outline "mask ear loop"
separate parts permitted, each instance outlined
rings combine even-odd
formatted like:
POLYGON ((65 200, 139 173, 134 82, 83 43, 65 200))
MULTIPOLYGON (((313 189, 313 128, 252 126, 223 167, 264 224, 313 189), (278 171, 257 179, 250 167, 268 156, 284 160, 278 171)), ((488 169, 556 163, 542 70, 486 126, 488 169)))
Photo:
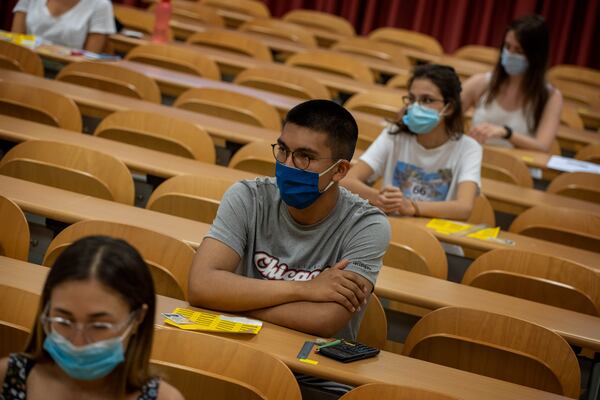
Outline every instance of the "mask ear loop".
MULTIPOLYGON (((339 164, 342 159, 340 159, 338 160, 328 168, 326 170, 319 174, 319 178, 320 177, 328 173, 331 169, 339 164)), ((335 182, 332 180, 331 180, 324 190, 320 191, 320 193, 323 193, 327 191, 335 182)))

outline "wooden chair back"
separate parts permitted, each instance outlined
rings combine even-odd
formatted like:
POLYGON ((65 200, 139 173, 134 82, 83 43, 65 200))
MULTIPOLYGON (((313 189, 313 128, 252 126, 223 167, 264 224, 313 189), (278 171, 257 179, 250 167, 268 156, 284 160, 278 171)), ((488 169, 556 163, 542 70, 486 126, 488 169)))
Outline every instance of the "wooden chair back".
POLYGON ((237 32, 222 30, 208 30, 203 32, 199 32, 192 35, 187 39, 187 43, 211 47, 255 58, 264 61, 273 62, 271 53, 268 47, 259 40, 248 35, 237 32))
POLYGON ((442 46, 434 37, 418 32, 396 28, 384 27, 372 31, 369 35, 369 39, 377 41, 388 42, 401 47, 410 48, 436 55, 442 55, 444 52, 442 46))
POLYGON ((554 82, 558 80, 574 82, 594 87, 600 90, 600 72, 591 68, 589 68, 573 65, 567 65, 563 64, 561 65, 557 65, 549 69, 547 76, 550 82, 554 82))
POLYGON ((398 400, 458 400, 458 399, 441 393, 433 392, 420 388, 408 387, 382 383, 368 383, 370 384, 361 385, 344 394, 339 400, 371 400, 375 399, 398 400))
MULTIPOLYGON (((225 21, 214 8, 205 6, 199 2, 192 2, 185 0, 172 0, 172 18, 181 21, 200 23, 217 27, 225 27, 225 21)), ((147 9, 153 13, 157 4, 153 4, 147 9)))
POLYGON ((310 31, 299 25, 270 17, 269 19, 253 19, 242 24, 238 29, 243 32, 249 32, 285 40, 311 47, 317 47, 317 42, 314 36, 310 31))
POLYGON ((376 348, 383 349, 387 340, 387 321, 385 311, 380 301, 376 295, 372 293, 363 316, 357 337, 357 341, 376 348))
POLYGON ((388 43, 380 42, 361 37, 348 37, 339 41, 332 46, 331 49, 341 52, 364 57, 368 57, 380 61, 386 62, 396 66, 406 68, 407 70, 411 68, 411 64, 410 61, 398 46, 395 46, 388 43))
POLYGON ((558 334, 538 325, 511 317, 479 310, 454 307, 446 307, 428 313, 413 327, 406 340, 402 351, 403 355, 486 376, 578 399, 580 388, 580 374, 577 359, 568 343, 558 334))
POLYGON ((495 66, 498 62, 500 55, 499 50, 496 48, 486 46, 474 45, 466 45, 456 50, 452 56, 463 59, 470 60, 490 65, 491 66, 495 66))
POLYGON ((302 53, 298 53, 293 55, 287 59, 286 64, 291 66, 319 71, 342 76, 353 79, 365 83, 374 83, 374 75, 366 65, 351 56, 324 50, 311 50, 302 53))
POLYGON ((229 162, 228 167, 253 173, 264 176, 275 176, 275 168, 276 162, 273 155, 272 149, 269 143, 262 141, 257 141, 246 144, 233 155, 229 162))
POLYGON ((281 130, 281 119, 279 114, 273 106, 256 97, 221 89, 211 88, 194 88, 185 92, 178 97, 174 104, 175 107, 210 115, 243 123, 250 125, 258 126, 278 131, 281 130))
POLYGON ((301 71, 294 71, 280 68, 260 67, 247 69, 237 75, 234 81, 235 84, 252 87, 258 89, 272 92, 292 97, 303 99, 330 99, 331 97, 327 88, 315 79, 301 71))
POLYGON ((552 83, 561 93, 565 102, 570 103, 576 106, 591 107, 595 107, 600 105, 600 86, 592 86, 578 82, 568 81, 557 79, 552 83))
POLYGON ((513 221, 509 229, 512 232, 574 247, 595 252, 600 252, 600 215, 581 210, 543 205, 538 205, 523 212, 513 221))
POLYGON ((0 41, 0 68, 1 68, 23 72, 42 77, 44 76, 44 68, 41 58, 33 51, 25 47, 5 41, 0 41))
POLYGON ((472 211, 470 216, 466 222, 470 224, 485 224, 493 228, 496 224, 495 216, 495 212, 490 202, 482 192, 475 199, 472 211))
POLYGON ((398 268, 443 279, 447 279, 448 267, 446 255, 444 250, 436 237, 425 229, 403 221, 398 218, 390 217, 391 235, 390 245, 384 257, 383 263, 387 266, 398 268))
POLYGON ((155 189, 149 199, 146 208, 156 211, 198 221, 211 225, 215 217, 222 197, 228 188, 236 182, 233 180, 186 175, 181 175, 172 177, 164 182, 155 189))
POLYGON ((579 160, 600 164, 600 144, 590 144, 580 149, 576 154, 575 158, 579 160))
POLYGON ((462 283, 480 288, 550 305, 596 316, 600 315, 600 279, 595 270, 583 265, 556 257, 527 251, 512 249, 497 249, 481 255, 470 265, 463 277, 462 283))
POLYGON ((136 248, 148 266, 153 278, 156 293, 166 296, 183 300, 187 300, 188 278, 189 268, 195 253, 193 249, 182 241, 160 233, 139 227, 105 221, 81 221, 69 226, 59 233, 51 242, 46 252, 43 263, 47 266, 52 266, 62 251, 78 239, 91 235, 103 235, 123 239, 136 248))
POLYGON ((267 18, 271 17, 269 9, 263 2, 254 0, 202 0, 202 5, 219 9, 226 10, 259 18, 267 18))
POLYGON ((199 398, 220 399, 267 400, 257 388, 232 378, 226 377, 221 374, 177 364, 155 360, 151 360, 150 363, 152 371, 178 389, 185 399, 195 399, 199 398))
MULTIPOLYGON (((117 4, 113 4, 113 12, 116 19, 127 29, 139 31, 148 35, 152 35, 155 23, 155 15, 152 13, 138 8, 117 4)), ((173 41, 173 32, 169 27, 167 35, 169 41, 173 41)))
POLYGON ((358 136, 356 145, 356 149, 362 150, 366 150, 375 140, 381 133, 384 127, 380 123, 373 121, 366 120, 361 118, 357 118, 356 121, 358 128, 358 136))
POLYGON ((115 65, 102 62, 89 62, 72 63, 62 68, 56 78, 58 80, 88 87, 108 92, 143 100, 159 103, 161 102, 161 95, 157 83, 151 78, 133 70, 115 65))
POLYGON ((0 196, 0 219, 2 222, 2 228, 0 228, 0 255, 25 261, 27 261, 29 252, 30 236, 28 223, 23 212, 16 203, 6 197, 0 196))
POLYGON ((126 59, 132 61, 153 65, 163 68, 185 73, 193 74, 210 79, 219 80, 221 79, 220 71, 216 63, 212 60, 204 56, 199 52, 179 46, 164 44, 146 44, 135 47, 127 54, 126 59))
POLYGON ((62 128, 74 131, 81 132, 82 128, 82 120, 80 112, 74 101, 60 94, 41 88, 5 81, 0 81, 0 114, 2 114, 62 128))
POLYGON ((285 21, 292 22, 296 24, 305 26, 309 28, 331 32, 346 36, 355 36, 356 34, 354 27, 349 21, 341 17, 329 13, 313 10, 299 9, 295 9, 286 13, 282 18, 285 21))
POLYGON ((482 161, 481 174, 482 178, 488 178, 529 188, 533 187, 533 180, 525 163, 517 157, 507 152, 492 148, 488 146, 484 146, 483 157, 482 161))
POLYGON ((0 358, 5 357, 14 352, 19 352, 24 350, 31 330, 34 324, 39 302, 39 295, 20 289, 0 284, 0 358))
POLYGON ((584 125, 583 120, 577 111, 576 107, 572 104, 568 102, 564 102, 561 110, 560 119, 560 123, 563 125, 578 129, 584 129, 584 125))
POLYGON ((600 175, 592 173, 582 172, 573 172, 569 173, 562 173, 552 180, 546 190, 548 192, 579 199, 600 204, 600 175))
POLYGON ((386 85, 387 87, 404 89, 407 90, 408 88, 408 82, 410 78, 410 74, 408 73, 406 74, 400 74, 396 75, 389 80, 387 81, 386 85))
POLYGON ((141 111, 126 110, 113 113, 103 119, 96 129, 93 135, 101 137, 184 157, 190 158, 209 163, 214 163, 216 158, 214 143, 208 133, 203 129, 187 121, 174 118, 165 115, 141 111))
POLYGON ((379 91, 372 91, 355 94, 344 103, 344 107, 350 110, 363 112, 375 115, 384 118, 392 120, 397 120, 399 111, 405 106, 402 100, 402 96, 406 94, 406 92, 399 90, 398 93, 394 93, 379 91))
POLYGON ((9 176, 88 195, 131 205, 134 201, 134 186, 131 174, 123 162, 110 155, 94 150, 66 143, 36 140, 23 142, 12 148, 0 161, 0 174, 9 176))
POLYGON ((216 374, 244 384, 248 387, 253 388, 266 399, 278 399, 301 400, 299 388, 293 374, 283 362, 269 354, 257 350, 238 342, 212 335, 195 332, 190 332, 164 327, 155 328, 151 357, 152 362, 160 361, 191 368, 216 374))

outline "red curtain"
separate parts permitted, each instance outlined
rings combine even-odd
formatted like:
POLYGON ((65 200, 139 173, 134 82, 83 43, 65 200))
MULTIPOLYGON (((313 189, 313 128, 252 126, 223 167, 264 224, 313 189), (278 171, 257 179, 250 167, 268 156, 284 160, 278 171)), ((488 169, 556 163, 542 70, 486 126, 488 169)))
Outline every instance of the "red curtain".
POLYGON ((496 47, 501 44, 504 31, 508 23, 515 18, 526 14, 537 13, 544 16, 550 29, 551 53, 551 64, 575 64, 600 69, 600 50, 600 35, 600 0, 347 0, 264 0, 275 17, 280 17, 290 10, 300 8, 319 10, 342 16, 350 21, 355 27, 358 34, 367 34, 377 28, 387 26, 414 30, 435 36, 448 54, 460 47, 469 44, 477 44, 496 47))
MULTIPOLYGON (((574 64, 600 69, 600 50, 600 36, 600 0, 262 0, 268 5, 274 17, 280 17, 290 10, 300 8, 320 10, 345 17, 353 24, 359 34, 367 34, 378 27, 389 26, 409 29, 432 35, 439 40, 446 52, 451 53, 458 48, 467 44, 478 44, 496 47, 500 45, 503 33, 508 22, 519 16, 537 12, 545 17, 550 29, 551 51, 551 64, 574 64)), ((0 0, 0 21, 2 29, 9 30, 12 18, 12 9, 18 0, 0 0)), ((117 0, 116 2, 134 1, 139 4, 140 0, 117 0)))

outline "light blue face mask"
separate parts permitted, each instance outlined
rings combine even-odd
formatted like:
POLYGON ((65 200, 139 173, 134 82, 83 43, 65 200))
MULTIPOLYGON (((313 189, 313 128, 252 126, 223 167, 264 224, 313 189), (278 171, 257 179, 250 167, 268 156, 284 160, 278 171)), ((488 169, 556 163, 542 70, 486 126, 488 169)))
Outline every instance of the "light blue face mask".
POLYGON ((319 191, 319 178, 328 172, 338 164, 339 160, 321 174, 315 172, 293 168, 279 162, 276 163, 276 181, 282 200, 289 206, 299 209, 305 209, 311 205, 326 191, 335 183, 332 180, 323 191, 319 191))
POLYGON ((121 336, 115 338, 92 343, 84 346, 78 347, 74 346, 71 342, 56 332, 52 332, 47 335, 44 344, 44 348, 60 368, 70 376, 75 379, 87 381, 99 379, 104 377, 114 370, 118 365, 124 361, 124 354, 123 341, 130 329, 127 329, 121 336))
POLYGON ((439 123, 441 118, 440 114, 437 110, 421 106, 419 103, 414 103, 408 107, 406 113, 402 119, 403 123, 413 132, 417 134, 426 134, 432 131, 439 123))
POLYGON ((521 75, 527 70, 528 66, 528 60, 524 55, 510 52, 505 48, 503 48, 501 56, 501 63, 507 74, 512 75, 521 75))

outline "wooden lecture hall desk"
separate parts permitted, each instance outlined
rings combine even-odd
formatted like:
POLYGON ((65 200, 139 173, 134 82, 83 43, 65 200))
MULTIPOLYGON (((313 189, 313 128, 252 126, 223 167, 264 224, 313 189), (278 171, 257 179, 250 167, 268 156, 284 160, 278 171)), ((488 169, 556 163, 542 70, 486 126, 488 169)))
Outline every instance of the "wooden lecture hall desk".
MULTIPOLYGON (((510 309, 520 310, 518 315, 525 319, 540 323, 576 344, 595 349, 600 351, 600 326, 595 321, 600 323, 600 319, 566 310, 560 310, 549 306, 533 305, 530 301, 513 298, 508 301, 506 296, 449 282, 435 278, 404 271, 400 273, 391 271, 386 267, 385 272, 376 284, 375 292, 385 297, 410 304, 435 308, 448 305, 467 305, 501 313, 510 302, 510 309), (428 291, 415 290, 416 287, 429 287, 428 291), (531 316, 526 314, 528 310, 535 311, 531 316), (545 313, 537 315, 542 308, 545 313), (436 289, 438 284, 442 285, 440 290, 436 289), (561 318, 552 317, 560 314, 561 318)), ((24 211, 69 223, 73 223, 82 220, 103 220, 127 224, 153 230, 186 242, 192 247, 197 248, 209 228, 208 224, 91 197, 0 175, 0 195, 9 198, 19 205, 24 211)), ((547 243, 548 248, 552 248, 552 243, 547 243)))
MULTIPOLYGON (((160 177, 167 178, 178 175, 192 175, 207 176, 232 180, 251 179, 257 175, 238 170, 185 158, 156 151, 132 145, 85 134, 75 134, 71 131, 7 116, 0 115, 0 138, 8 141, 19 142, 30 140, 48 140, 77 145, 110 154, 124 162, 130 170, 160 177)), ((600 205, 594 203, 554 194, 530 188, 524 188, 511 184, 484 178, 482 182, 483 192, 490 201, 496 210, 516 215, 529 208, 540 204, 577 209, 600 214, 600 205)))
MULTIPOLYGON (((259 334, 242 336, 218 335, 225 340, 231 340, 247 345, 275 356, 288 365, 293 371, 353 385, 359 385, 374 382, 380 382, 424 388, 467 400, 496 399, 544 400, 567 399, 566 397, 434 364, 388 352, 382 350, 377 357, 348 364, 344 364, 315 354, 310 357, 318 361, 319 365, 310 365, 297 361, 296 355, 306 340, 314 340, 313 336, 265 322, 259 334)), ((40 295, 48 270, 46 267, 4 257, 0 257, 0 284, 20 289, 40 295)), ((156 325, 166 328, 162 323, 161 312, 169 312, 178 307, 192 308, 186 302, 162 296, 157 296, 156 325)), ((193 334, 189 334, 190 340, 193 340, 193 334)))
POLYGON ((153 103, 68 83, 43 78, 19 72, 0 69, 0 80, 4 80, 54 91, 70 98, 77 103, 83 115, 98 117, 104 117, 116 111, 130 110, 143 111, 154 113, 158 113, 188 121, 206 130, 215 140, 227 140, 238 143, 243 144, 259 140, 264 140, 270 143, 274 143, 280 133, 272 130, 185 110, 153 103))

